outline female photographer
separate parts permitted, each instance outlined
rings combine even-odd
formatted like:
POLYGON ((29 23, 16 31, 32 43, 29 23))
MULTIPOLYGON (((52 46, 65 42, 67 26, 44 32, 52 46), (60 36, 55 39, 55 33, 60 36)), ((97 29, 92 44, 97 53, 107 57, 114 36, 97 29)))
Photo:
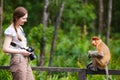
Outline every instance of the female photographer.
POLYGON ((20 46, 22 47, 27 48, 27 41, 24 33, 23 30, 22 26, 23 26, 25 22, 27 22, 28 13, 26 9, 23 7, 18 7, 14 10, 12 22, 5 31, 4 34, 5 34, 5 38, 3 46, 3 50, 6 54, 7 53, 11 55, 10 68, 11 73, 12 71, 13 80, 34 80, 34 79, 31 67, 30 66, 28 63, 29 59, 28 56, 29 58, 30 53, 24 49, 22 49, 19 47, 20 46), (13 42, 15 45, 12 45, 13 42), (18 45, 20 45, 18 46, 16 45, 18 45))

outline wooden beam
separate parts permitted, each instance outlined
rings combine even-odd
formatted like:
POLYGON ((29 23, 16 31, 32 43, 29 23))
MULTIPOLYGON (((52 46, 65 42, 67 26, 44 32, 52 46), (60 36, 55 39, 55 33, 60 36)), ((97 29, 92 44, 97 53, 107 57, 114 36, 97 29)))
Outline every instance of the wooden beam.
MULTIPOLYGON (((93 71, 85 69, 76 68, 66 67, 32 67, 33 70, 40 71, 51 71, 55 72, 53 71, 60 72, 79 72, 88 74, 92 74, 96 75, 97 74, 104 75, 105 74, 105 70, 93 71)), ((112 75, 120 75, 120 70, 109 70, 109 74, 112 75)), ((0 69, 7 70, 9 70, 9 66, 0 66, 0 69)), ((84 74, 83 73, 83 75, 84 75, 84 74)))
MULTIPOLYGON (((105 71, 105 70, 93 71, 89 70, 85 71, 88 73, 86 74, 94 74, 97 75, 95 74, 103 75, 101 74, 106 74, 105 71)), ((120 75, 120 70, 109 70, 109 75, 120 75)))
POLYGON ((51 71, 64 72, 78 72, 82 70, 82 71, 86 69, 75 68, 65 67, 32 67, 33 71, 34 70, 47 71, 51 71))

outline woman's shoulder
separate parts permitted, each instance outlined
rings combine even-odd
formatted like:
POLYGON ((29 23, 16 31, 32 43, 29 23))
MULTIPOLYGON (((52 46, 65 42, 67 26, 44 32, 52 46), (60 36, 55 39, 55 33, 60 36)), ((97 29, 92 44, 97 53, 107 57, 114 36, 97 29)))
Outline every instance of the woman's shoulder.
POLYGON ((5 35, 9 35, 13 36, 15 33, 15 31, 13 26, 12 23, 9 27, 8 25, 8 29, 7 27, 4 33, 5 35))
POLYGON ((5 29, 8 30, 14 30, 14 28, 12 24, 10 25, 5 29))

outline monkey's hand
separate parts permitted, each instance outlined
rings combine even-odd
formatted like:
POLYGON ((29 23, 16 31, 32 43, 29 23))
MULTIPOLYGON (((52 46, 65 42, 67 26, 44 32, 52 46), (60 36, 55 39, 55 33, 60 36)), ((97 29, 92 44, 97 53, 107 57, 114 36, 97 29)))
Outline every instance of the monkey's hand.
POLYGON ((89 50, 88 53, 88 58, 94 57, 98 58, 102 58, 103 57, 103 53, 102 52, 94 51, 89 50))
POLYGON ((88 58, 90 58, 92 57, 92 52, 94 51, 89 50, 88 52, 88 56, 87 54, 88 58))

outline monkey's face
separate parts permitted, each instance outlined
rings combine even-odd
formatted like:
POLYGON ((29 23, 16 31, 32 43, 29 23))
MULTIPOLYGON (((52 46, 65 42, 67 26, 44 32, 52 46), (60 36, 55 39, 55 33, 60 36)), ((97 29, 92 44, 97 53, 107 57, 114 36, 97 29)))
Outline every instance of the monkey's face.
POLYGON ((92 40, 91 44, 96 47, 102 42, 101 39, 96 39, 92 40))
POLYGON ((92 45, 96 47, 97 45, 97 41, 96 40, 92 40, 91 43, 92 45))
POLYGON ((92 39, 91 44, 96 47, 97 47, 97 44, 98 46, 100 42, 101 44, 101 39, 99 37, 95 36, 93 36, 92 39))

